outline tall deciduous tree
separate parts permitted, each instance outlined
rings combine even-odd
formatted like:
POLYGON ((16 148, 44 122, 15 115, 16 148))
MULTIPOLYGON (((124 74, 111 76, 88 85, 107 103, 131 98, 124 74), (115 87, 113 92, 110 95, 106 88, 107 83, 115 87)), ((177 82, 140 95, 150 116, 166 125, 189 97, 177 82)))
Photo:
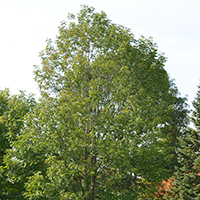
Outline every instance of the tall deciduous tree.
POLYGON ((197 96, 193 102, 194 111, 192 113, 191 121, 193 122, 194 128, 188 128, 186 131, 184 136, 180 137, 179 141, 181 145, 177 150, 179 166, 176 168, 176 172, 173 178, 173 181, 171 191, 171 199, 186 200, 192 199, 196 200, 200 200, 200 85, 198 88, 197 96))
POLYGON ((169 168, 167 164, 171 158, 167 156, 169 152, 163 145, 168 134, 172 120, 180 130, 183 124, 178 127, 179 119, 184 120, 186 111, 183 107, 185 100, 177 97, 177 91, 170 81, 167 73, 164 68, 165 58, 162 54, 158 54, 157 47, 150 39, 141 38, 136 40, 130 30, 122 26, 111 23, 104 12, 96 13, 92 7, 83 6, 77 16, 69 15, 69 21, 61 24, 59 28, 59 33, 54 46, 52 41, 48 39, 46 49, 39 54, 42 61, 41 66, 35 66, 35 79, 39 85, 43 98, 35 110, 26 117, 23 129, 17 140, 4 159, 8 169, 15 165, 15 170, 10 170, 9 178, 15 182, 23 176, 22 172, 26 172, 27 181, 25 185, 26 191, 23 195, 30 199, 84 199, 88 200, 101 199, 138 199, 156 183, 165 177, 169 177, 169 168), (172 115, 177 111, 179 118, 172 115), (167 131, 165 135, 162 130, 167 131))

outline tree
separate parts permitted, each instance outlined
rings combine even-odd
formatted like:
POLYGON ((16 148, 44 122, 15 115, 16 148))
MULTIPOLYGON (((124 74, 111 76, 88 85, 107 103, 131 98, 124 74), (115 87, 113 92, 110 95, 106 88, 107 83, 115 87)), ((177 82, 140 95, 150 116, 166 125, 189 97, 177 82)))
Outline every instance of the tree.
POLYGON ((190 127, 185 131, 185 135, 184 135, 178 139, 181 145, 177 150, 179 166, 176 167, 176 171, 173 177, 172 188, 171 187, 170 199, 186 200, 193 199, 195 200, 200 199, 200 85, 198 88, 197 96, 193 102, 193 105, 194 109, 192 113, 191 121, 193 122, 194 126, 194 128, 190 128, 190 127))
POLYGON ((11 96, 8 89, 0 91, 0 199, 4 200, 5 199, 11 199, 15 200, 19 199, 23 199, 22 192, 24 189, 23 184, 24 186, 24 179, 14 184, 14 182, 10 181, 6 175, 8 172, 8 168, 5 167, 5 163, 3 161, 4 156, 5 156, 7 151, 12 148, 12 143, 17 140, 17 136, 19 135, 24 124, 23 117, 30 111, 32 111, 36 103, 32 95, 26 96, 24 92, 21 91, 19 95, 13 95, 11 96))
POLYGON ((46 49, 39 54, 42 61, 41 66, 35 66, 35 79, 38 83, 42 94, 42 99, 33 112, 29 113, 24 120, 24 127, 6 156, 5 161, 7 167, 10 171, 7 176, 14 182, 24 176, 26 170, 25 197, 31 199, 84 199, 88 200, 101 199, 139 199, 147 191, 153 191, 152 185, 169 175, 169 169, 165 165, 172 159, 168 156, 168 150, 163 146, 166 136, 162 130, 169 128, 170 124, 165 122, 179 120, 171 115, 177 112, 181 120, 185 118, 185 108, 178 110, 174 103, 179 101, 178 105, 184 105, 185 100, 177 97, 177 91, 170 81, 167 73, 164 68, 165 58, 162 54, 158 54, 157 47, 151 39, 142 38, 135 40, 130 30, 122 26, 111 23, 104 12, 96 13, 92 7, 83 6, 77 16, 69 15, 69 22, 62 22, 54 46, 52 40, 47 40, 46 49), (16 168, 11 170, 11 166, 16 168))
MULTIPOLYGON (((3 159, 3 155, 5 154, 5 150, 9 147, 9 144, 5 137, 3 133, 5 132, 5 121, 3 119, 4 114, 5 116, 5 112, 7 109, 8 105, 9 91, 7 90, 3 91, 0 91, 0 166, 1 168, 2 167, 3 159)), ((5 177, 3 177, 0 173, 0 199, 5 199, 4 196, 4 188, 6 180, 5 177)), ((0 172, 3 171, 2 168, 1 169, 0 167, 0 172)))

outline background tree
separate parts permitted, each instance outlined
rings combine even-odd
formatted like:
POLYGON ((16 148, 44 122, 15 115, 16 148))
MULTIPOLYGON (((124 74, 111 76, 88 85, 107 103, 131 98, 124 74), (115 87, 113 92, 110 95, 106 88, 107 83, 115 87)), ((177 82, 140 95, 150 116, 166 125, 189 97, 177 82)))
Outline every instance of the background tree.
MULTIPOLYGON (((186 104, 187 98, 185 97, 183 98, 178 95, 178 91, 176 87, 172 81, 171 83, 170 92, 173 93, 173 99, 171 99, 171 104, 173 105, 173 109, 168 110, 167 115, 166 113, 164 119, 163 123, 164 125, 161 130, 164 135, 165 135, 165 139, 162 141, 163 145, 168 151, 168 156, 171 157, 171 162, 166 163, 166 168, 170 169, 171 173, 171 176, 175 171, 175 166, 177 166, 178 165, 177 156, 175 149, 176 148, 180 146, 180 141, 179 143, 178 137, 182 136, 184 134, 184 130, 187 126, 189 121, 188 116, 188 107, 187 102, 186 104)), ((169 103, 170 102, 169 97, 166 101, 169 103)))
MULTIPOLYGON (((0 170, 2 173, 3 169, 2 170, 3 163, 3 156, 5 153, 5 151, 8 147, 9 149, 9 143, 5 137, 5 136, 6 135, 2 134, 6 132, 5 128, 6 130, 5 122, 3 118, 7 109, 8 105, 9 95, 9 91, 7 90, 2 90, 4 91, 0 91, 0 168, 1 166, 0 170)), ((4 187, 5 189, 6 178, 1 175, 3 174, 0 174, 0 199, 5 199, 5 192, 4 187)))
POLYGON ((9 150, 5 158, 6 166, 9 170, 8 177, 14 182, 26 176, 27 180, 25 184, 26 191, 23 195, 30 199, 84 199, 88 200, 101 199, 141 199, 145 193, 153 193, 153 186, 163 178, 169 176, 170 171, 166 164, 172 160, 168 155, 169 149, 164 146, 166 135, 163 130, 170 130, 170 123, 165 122, 177 121, 173 127, 178 127, 179 119, 184 119, 186 110, 184 106, 185 100, 177 97, 178 93, 169 80, 168 74, 164 69, 165 58, 162 54, 158 54, 157 47, 150 39, 141 38, 136 40, 130 30, 122 26, 111 23, 104 12, 96 13, 92 7, 83 6, 77 16, 69 15, 69 22, 62 22, 54 46, 52 40, 47 40, 46 49, 39 54, 42 61, 41 66, 35 66, 35 79, 38 83, 42 94, 42 99, 33 112, 28 114, 24 120, 24 126, 16 141, 12 143, 13 148, 9 150), (176 111, 179 117, 172 116, 176 111))
MULTIPOLYGON (((23 199, 22 192, 24 189, 23 184, 24 186, 24 180, 21 180, 15 183, 9 179, 6 175, 9 171, 5 166, 3 159, 7 151, 12 148, 12 143, 17 140, 17 136, 19 135, 24 124, 23 118, 27 113, 32 111, 36 103, 32 95, 26 96, 24 92, 22 92, 18 95, 13 95, 11 96, 8 89, 0 91, 0 199, 4 200, 5 199, 23 199)), ((13 165, 10 170, 14 170, 13 165)))
POLYGON ((175 176, 174 174, 173 179, 171 191, 170 195, 171 197, 170 199, 188 200, 191 199, 200 199, 200 85, 198 88, 197 96, 193 102, 194 111, 192 113, 191 121, 193 122, 194 128, 188 128, 183 136, 179 138, 180 146, 177 150, 179 166, 176 169, 175 176))

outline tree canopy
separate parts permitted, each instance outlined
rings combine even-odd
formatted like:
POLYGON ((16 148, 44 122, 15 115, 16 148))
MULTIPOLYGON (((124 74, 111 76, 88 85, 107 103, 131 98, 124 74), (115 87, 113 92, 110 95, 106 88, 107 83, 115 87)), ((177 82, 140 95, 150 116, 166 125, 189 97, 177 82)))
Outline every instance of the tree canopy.
POLYGON ((23 193, 25 199, 83 199, 87 200, 102 199, 141 199, 151 195, 155 190, 155 186, 164 178, 168 178, 172 172, 174 155, 174 148, 177 144, 176 136, 182 134, 181 130, 187 123, 186 99, 179 97, 178 90, 169 77, 164 68, 166 59, 163 54, 159 54, 157 47, 151 38, 147 39, 143 37, 136 39, 129 29, 111 22, 104 12, 97 13, 93 7, 83 6, 77 16, 70 14, 67 22, 63 21, 59 28, 59 33, 54 43, 48 38, 46 48, 40 53, 41 65, 35 67, 35 79, 38 83, 42 97, 38 103, 23 119, 23 125, 20 129, 20 133, 15 135, 15 139, 11 142, 11 146, 4 157, 5 168, 7 169, 7 177, 12 183, 22 182, 25 189, 23 193))
MULTIPOLYGON (((23 194, 24 189, 23 185, 25 181, 25 178, 17 182, 17 183, 10 180, 6 174, 14 170, 12 165, 10 169, 6 165, 4 161, 4 157, 9 149, 14 148, 12 143, 18 139, 16 138, 20 135, 24 122, 24 117, 28 114, 26 113, 32 112, 36 104, 36 102, 32 94, 27 96, 22 90, 19 95, 10 95, 9 89, 5 89, 0 91, 0 199, 4 200, 5 199, 11 199, 15 200, 19 199, 19 200, 23 199, 22 192, 23 194)), ((13 160, 14 156, 12 159, 13 160)))

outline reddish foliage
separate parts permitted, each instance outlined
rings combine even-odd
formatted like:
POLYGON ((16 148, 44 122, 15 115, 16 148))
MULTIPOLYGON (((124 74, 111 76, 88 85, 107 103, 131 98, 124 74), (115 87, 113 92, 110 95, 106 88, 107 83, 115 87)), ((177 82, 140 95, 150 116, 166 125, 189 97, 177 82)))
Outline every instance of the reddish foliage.
POLYGON ((171 183, 173 180, 171 177, 167 180, 163 180, 161 184, 159 189, 158 190, 155 194, 156 197, 161 197, 165 194, 167 194, 170 190, 171 183))
MULTIPOLYGON (((170 192, 170 187, 172 187, 171 183, 172 183, 173 180, 171 176, 168 180, 163 180, 158 190, 155 194, 156 197, 161 197, 162 198, 164 194, 168 194, 169 190, 170 192)), ((200 173, 196 174, 200 176, 200 173)))

